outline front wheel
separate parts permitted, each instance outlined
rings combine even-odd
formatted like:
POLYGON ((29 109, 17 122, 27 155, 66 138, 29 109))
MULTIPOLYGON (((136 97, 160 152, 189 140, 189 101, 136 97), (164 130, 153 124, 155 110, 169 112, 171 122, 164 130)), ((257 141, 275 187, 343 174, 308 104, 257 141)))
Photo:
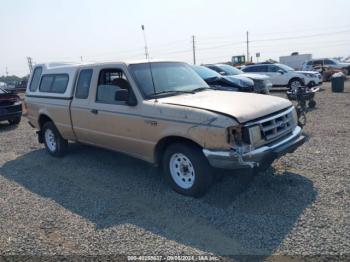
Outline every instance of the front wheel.
POLYGON ((68 141, 63 138, 60 134, 55 125, 51 122, 48 122, 44 124, 42 128, 42 132, 44 140, 45 147, 48 153, 56 157, 61 157, 65 155, 68 147, 68 141))
POLYGON ((175 191, 186 196, 199 197, 205 194, 213 182, 212 169, 200 148, 193 145, 181 144, 180 143, 171 145, 166 149, 163 159, 163 168, 166 180, 175 191))
POLYGON ((303 84, 301 80, 299 79, 293 79, 289 82, 288 86, 289 90, 294 91, 298 89, 299 87, 303 86, 303 84))

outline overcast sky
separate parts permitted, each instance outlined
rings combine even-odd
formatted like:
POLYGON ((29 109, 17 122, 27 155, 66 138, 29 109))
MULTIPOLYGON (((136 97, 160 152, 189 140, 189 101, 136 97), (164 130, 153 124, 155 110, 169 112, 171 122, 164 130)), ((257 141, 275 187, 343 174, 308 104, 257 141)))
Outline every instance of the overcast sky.
POLYGON ((302 53, 311 53, 314 57, 339 56, 350 56, 350 0, 344 0, 191 0, 48 0, 0 0, 0 75, 4 75, 7 67, 10 75, 14 74, 22 76, 28 73, 26 57, 31 55, 35 62, 70 61, 80 61, 81 57, 86 61, 112 61, 144 59, 144 45, 141 24, 145 24, 151 57, 181 60, 192 63, 192 49, 191 36, 196 35, 197 63, 229 61, 232 55, 246 54, 245 36, 249 29, 251 44, 251 54, 255 57, 256 52, 261 52, 261 59, 273 58, 277 60, 280 55, 287 55, 295 51, 302 53))

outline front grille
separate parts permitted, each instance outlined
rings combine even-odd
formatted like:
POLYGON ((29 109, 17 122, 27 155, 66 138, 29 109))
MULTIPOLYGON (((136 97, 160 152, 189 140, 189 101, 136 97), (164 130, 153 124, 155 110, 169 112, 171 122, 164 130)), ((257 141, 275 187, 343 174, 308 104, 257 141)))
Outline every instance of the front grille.
POLYGON ((280 112, 268 117, 260 119, 249 124, 245 127, 246 132, 244 137, 246 141, 255 146, 261 146, 273 142, 290 133, 296 127, 297 123, 296 117, 293 116, 294 112, 294 108, 290 108, 281 112, 280 112), (260 134, 258 133, 260 129, 260 134))
POLYGON ((271 120, 264 121, 260 123, 262 136, 266 141, 274 140, 275 139, 287 132, 292 131, 290 130, 294 127, 292 119, 293 120, 292 112, 284 114, 280 115, 279 115, 275 118, 269 119, 271 120))

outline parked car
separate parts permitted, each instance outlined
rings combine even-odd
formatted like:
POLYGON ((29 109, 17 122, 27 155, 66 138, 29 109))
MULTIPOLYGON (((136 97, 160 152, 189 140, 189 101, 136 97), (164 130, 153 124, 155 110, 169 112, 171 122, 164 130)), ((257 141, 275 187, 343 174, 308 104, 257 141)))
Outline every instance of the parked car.
POLYGON ((312 71, 316 69, 314 68, 320 68, 326 67, 328 68, 341 70, 347 75, 349 75, 350 73, 350 63, 340 62, 334 59, 326 58, 322 58, 324 59, 315 59, 309 60, 304 62, 302 66, 302 70, 307 71, 312 71))
POLYGON ((322 81, 322 76, 316 72, 312 72, 296 71, 292 68, 288 66, 281 64, 271 64, 266 63, 262 64, 249 65, 241 69, 245 72, 249 72, 260 74, 265 74, 269 76, 272 83, 274 87, 287 87, 290 89, 295 89, 301 86, 310 85, 310 86, 319 85, 322 81))
POLYGON ((47 152, 53 156, 59 157, 66 155, 69 140, 118 151, 163 167, 165 177, 174 190, 185 195, 198 197, 204 194, 213 182, 215 168, 234 169, 248 168, 253 169, 267 169, 273 160, 287 153, 291 153, 305 141, 302 130, 297 124, 297 117, 295 109, 290 101, 281 98, 250 93, 212 90, 205 82, 188 64, 180 62, 140 62, 120 63, 36 65, 26 91, 26 100, 29 123, 38 130, 39 141, 45 144, 47 152))
POLYGON ((12 125, 16 125, 20 123, 22 114, 22 104, 18 95, 10 93, 4 89, 0 87, 0 121, 7 121, 12 125))
POLYGON ((225 64, 205 64, 206 67, 215 71, 221 75, 226 76, 233 76, 238 77, 236 76, 251 78, 254 82, 255 91, 256 90, 262 90, 261 93, 269 93, 269 89, 272 87, 272 83, 267 75, 256 74, 246 73, 232 66, 225 64))
POLYGON ((202 66, 192 66, 193 68, 201 77, 208 85, 217 89, 230 91, 251 92, 265 94, 269 93, 269 89, 259 89, 254 86, 254 81, 246 77, 242 76, 223 76, 216 72, 206 67, 202 66))

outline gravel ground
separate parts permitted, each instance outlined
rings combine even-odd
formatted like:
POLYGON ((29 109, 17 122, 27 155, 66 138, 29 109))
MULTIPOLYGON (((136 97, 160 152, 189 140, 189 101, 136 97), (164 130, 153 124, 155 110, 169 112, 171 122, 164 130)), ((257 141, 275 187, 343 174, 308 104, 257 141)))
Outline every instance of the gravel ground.
MULTIPOLYGON (((317 108, 308 114, 308 121, 305 131, 310 137, 309 141, 294 153, 275 161, 271 170, 254 178, 245 174, 226 176, 202 199, 187 198, 173 192, 165 183, 157 170, 145 163, 117 153, 76 144, 71 145, 70 155, 62 159, 55 159, 46 154, 42 145, 38 144, 33 130, 24 119, 16 129, 0 123, 0 255, 108 255, 113 254, 136 255, 157 255, 212 254, 220 256, 235 255, 261 255, 266 258, 275 255, 342 255, 350 253, 350 138, 350 82, 346 82, 346 93, 339 94, 331 93, 328 83, 324 84, 324 91, 317 94, 317 108)), ((272 94, 283 96, 283 92, 272 94)))

